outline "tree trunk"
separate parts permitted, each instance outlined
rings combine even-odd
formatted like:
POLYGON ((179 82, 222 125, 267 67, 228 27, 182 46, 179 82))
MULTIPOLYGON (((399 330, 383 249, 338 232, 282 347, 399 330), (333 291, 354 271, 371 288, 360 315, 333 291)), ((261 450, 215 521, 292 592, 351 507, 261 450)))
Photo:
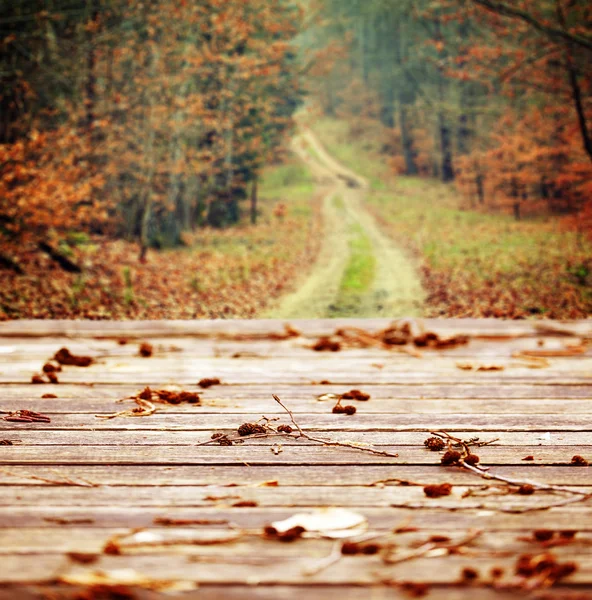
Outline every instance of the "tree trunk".
POLYGON ((480 173, 476 175, 477 196, 478 194, 479 203, 480 205, 484 205, 485 201, 484 188, 484 176, 480 173))
MULTIPOLYGON (((592 138, 588 127, 583 99, 582 96, 582 91, 579 83, 577 70, 573 58, 572 44, 569 41, 565 43, 565 57, 568 69, 568 74, 572 98, 576 112, 581 136, 584 149, 591 161, 592 159, 592 138)), ((557 1, 557 16, 563 32, 567 30, 565 17, 561 3, 557 1)))
MULTIPOLYGON (((459 83, 460 87, 458 129, 458 150, 459 154, 464 155, 469 153, 470 130, 469 125, 469 111, 471 110, 473 101, 472 84, 469 82, 461 80, 459 83)), ((459 29, 459 37, 462 44, 467 42, 469 35, 469 26, 467 20, 463 20, 460 24, 459 29)), ((459 57, 458 69, 461 70, 466 66, 466 53, 464 49, 459 57)))
POLYGON ((410 129, 407 116, 407 107, 399 103, 399 121, 401 133, 401 140, 407 175, 417 175, 418 169, 415 160, 415 151, 413 145, 413 140, 410 129))
POLYGON ((511 195, 513 199, 513 211, 515 220, 518 221, 521 219, 521 204, 518 186, 516 179, 512 177, 511 186, 511 195))
POLYGON ((252 183, 250 201, 251 201, 250 208, 250 215, 252 224, 256 224, 257 220, 257 216, 258 182, 258 177, 256 174, 252 183))
MULTIPOLYGON (((95 72, 96 62, 95 48, 93 43, 94 29, 89 29, 87 40, 88 45, 87 58, 86 91, 86 126, 89 133, 90 153, 92 153, 95 139, 95 135, 93 131, 93 125, 96 118, 95 112, 96 106, 96 89, 97 81, 95 72)), ((98 20, 99 14, 94 1, 92 0, 88 3, 91 10, 91 22, 96 24, 98 20)))
MULTIPOLYGON (((445 104, 445 89, 444 91, 445 79, 442 67, 438 66, 437 71, 438 109, 438 124, 441 153, 441 179, 445 182, 451 182, 454 178, 451 131, 448 123, 448 119, 444 112, 443 108, 445 104)), ((439 41, 444 42, 441 32, 440 22, 437 17, 435 21, 435 39, 439 41)), ((441 63, 447 58, 444 50, 439 52, 439 59, 441 63)))
POLYGON ((470 92, 466 84, 464 84, 461 89, 460 96, 460 113, 458 123, 458 150, 459 154, 464 155, 468 154, 470 150, 470 140, 469 117, 468 112, 470 104, 470 92))
POLYGON ((451 133, 447 123, 446 118, 442 111, 439 109, 438 116, 439 131, 441 150, 441 177, 442 181, 447 182, 454 180, 454 172, 452 154, 451 133))

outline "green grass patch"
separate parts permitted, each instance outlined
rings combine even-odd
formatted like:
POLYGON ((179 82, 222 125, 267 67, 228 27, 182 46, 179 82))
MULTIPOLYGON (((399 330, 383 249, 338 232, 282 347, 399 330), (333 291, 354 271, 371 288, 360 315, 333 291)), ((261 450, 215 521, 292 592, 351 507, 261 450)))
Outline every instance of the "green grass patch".
POLYGON ((361 226, 357 224, 352 224, 349 231, 350 239, 349 238, 350 257, 344 272, 335 304, 330 307, 331 317, 341 317, 354 316, 358 314, 364 298, 368 293, 374 280, 375 275, 376 263, 371 242, 361 226))

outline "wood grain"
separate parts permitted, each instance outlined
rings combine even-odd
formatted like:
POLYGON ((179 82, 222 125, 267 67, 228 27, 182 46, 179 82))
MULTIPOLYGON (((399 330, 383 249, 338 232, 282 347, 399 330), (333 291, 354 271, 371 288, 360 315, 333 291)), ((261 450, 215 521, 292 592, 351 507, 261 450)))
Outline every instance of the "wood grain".
MULTIPOLYGON (((592 349, 573 357, 550 357, 547 368, 533 369, 511 355, 519 350, 560 350, 592 332, 591 322, 547 323, 558 330, 570 329, 572 338, 540 330, 535 321, 427 320, 425 326, 443 335, 467 334, 471 343, 446 351, 422 351, 422 358, 377 348, 354 348, 335 353, 315 353, 308 347, 315 337, 348 325, 375 331, 389 324, 386 320, 294 321, 303 336, 277 341, 268 338, 283 331, 283 321, 115 322, 21 321, 0 324, 0 415, 22 408, 50 415, 50 423, 18 423, 0 420, 0 438, 14 442, 0 447, 0 599, 76 598, 84 589, 54 585, 57 574, 131 568, 149 579, 181 579, 201 586, 186 597, 244 599, 338 598, 342 600, 403 597, 399 588, 385 585, 386 581, 425 581, 432 586, 429 598, 517 598, 516 592, 495 592, 487 586, 491 567, 502 566, 510 583, 518 556, 547 551, 531 537, 534 530, 579 530, 573 543, 551 550, 560 561, 577 561, 578 571, 554 587, 553 594, 581 594, 592 588, 592 500, 536 511, 567 497, 541 490, 530 496, 496 493, 484 479, 457 467, 442 467, 439 453, 429 452, 422 443, 433 429, 444 429, 461 438, 498 439, 497 443, 475 450, 493 475, 592 492, 591 468, 570 466, 572 455, 592 458, 592 349), (400 549, 411 551, 435 534, 461 539, 474 529, 484 530, 481 537, 459 554, 419 557, 397 565, 384 565, 379 556, 349 556, 312 576, 304 571, 331 553, 333 541, 313 538, 288 544, 260 537, 262 528, 270 522, 322 506, 340 506, 363 514, 371 531, 384 532, 403 526, 413 531, 395 536, 400 549), (220 431, 229 432, 264 415, 288 423, 288 417, 271 397, 279 394, 307 433, 336 441, 370 444, 400 456, 383 457, 342 447, 323 446, 304 439, 260 439, 229 447, 196 445, 220 431), (142 527, 161 535, 218 536, 226 532, 221 520, 250 534, 230 545, 177 544, 125 550, 120 557, 101 553, 110 536, 142 527), (202 392, 201 406, 162 406, 150 417, 104 420, 94 416, 133 407, 132 401, 116 403, 148 385, 202 392), (31 376, 62 346, 96 358, 91 368, 63 367, 58 385, 31 385, 31 376), (353 402, 359 411, 351 417, 331 414, 332 400, 318 401, 322 393, 343 393, 356 386, 371 394, 369 402, 353 402), (212 525, 157 528, 154 518, 211 520, 212 525), (452 495, 430 500, 423 491, 425 484, 451 483, 452 495), (467 587, 460 577, 466 565, 478 569, 484 587, 467 587), (504 365, 503 371, 481 372, 459 370, 457 362, 504 365), (75 564, 66 557, 67 552, 97 553, 98 561, 90 565, 75 564), (148 339, 156 350, 150 359, 137 356, 139 341, 148 339), (196 383, 203 377, 219 377, 223 384, 200 391, 196 383), (253 507, 232 506, 247 500, 253 507), (58 398, 40 398, 49 392, 58 398), (282 452, 271 451, 280 442, 282 452)), ((135 589, 135 598, 165 598, 162 593, 135 589)))

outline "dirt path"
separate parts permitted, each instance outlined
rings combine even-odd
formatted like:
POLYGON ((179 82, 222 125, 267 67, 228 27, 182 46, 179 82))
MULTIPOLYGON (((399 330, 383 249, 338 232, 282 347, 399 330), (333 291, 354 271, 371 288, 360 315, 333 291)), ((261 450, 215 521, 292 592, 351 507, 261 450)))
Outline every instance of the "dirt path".
POLYGON ((364 179, 340 164, 330 156, 311 131, 307 130, 293 141, 293 149, 307 163, 318 183, 325 190, 322 211, 324 226, 323 243, 319 257, 308 276, 297 290, 283 298, 278 305, 264 316, 274 318, 321 318, 335 316, 368 317, 384 317, 417 316, 421 314, 424 293, 418 277, 412 265, 400 248, 381 232, 373 218, 363 207, 363 201, 368 189, 368 184, 364 179), (342 291, 344 278, 352 254, 351 241, 355 227, 357 234, 371 243, 371 256, 364 257, 373 264, 373 277, 370 285, 360 291, 358 301, 353 305, 344 304, 342 291))

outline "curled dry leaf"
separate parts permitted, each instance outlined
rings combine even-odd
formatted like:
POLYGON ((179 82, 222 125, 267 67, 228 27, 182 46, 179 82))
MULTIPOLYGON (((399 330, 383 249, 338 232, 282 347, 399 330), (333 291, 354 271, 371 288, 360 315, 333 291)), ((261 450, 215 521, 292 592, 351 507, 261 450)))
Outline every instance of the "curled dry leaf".
POLYGON ((271 527, 280 534, 297 527, 303 528, 305 532, 316 533, 328 538, 342 538, 356 535, 365 532, 367 528, 367 521, 364 516, 349 510, 342 508, 337 508, 330 507, 326 508, 321 508, 309 513, 298 513, 287 519, 280 521, 272 522, 271 527))

